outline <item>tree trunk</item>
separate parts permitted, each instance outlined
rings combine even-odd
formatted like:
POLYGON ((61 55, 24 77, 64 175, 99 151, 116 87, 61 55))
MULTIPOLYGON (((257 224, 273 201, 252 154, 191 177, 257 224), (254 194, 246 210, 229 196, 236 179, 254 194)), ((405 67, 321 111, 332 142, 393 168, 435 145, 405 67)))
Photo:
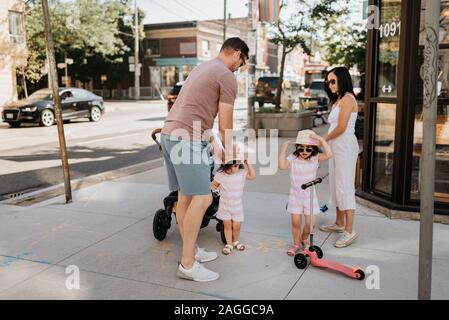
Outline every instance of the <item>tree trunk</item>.
POLYGON ((23 68, 22 71, 22 77, 24 92, 25 93, 25 97, 28 98, 27 86, 26 82, 26 78, 25 73, 23 68))
POLYGON ((285 61, 287 53, 285 48, 283 45, 282 54, 281 63, 279 80, 278 83, 276 96, 275 101, 275 107, 280 109, 281 103, 282 88, 284 73, 285 61))

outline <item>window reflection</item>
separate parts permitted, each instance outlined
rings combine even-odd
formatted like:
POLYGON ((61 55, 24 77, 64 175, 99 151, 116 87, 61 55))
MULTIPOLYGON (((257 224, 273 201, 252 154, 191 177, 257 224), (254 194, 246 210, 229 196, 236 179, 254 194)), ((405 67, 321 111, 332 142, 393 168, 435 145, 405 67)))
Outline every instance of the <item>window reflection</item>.
POLYGON ((378 103, 376 110, 376 128, 375 137, 374 160, 374 187, 376 190, 391 194, 392 190, 393 159, 394 155, 395 126, 396 114, 396 105, 392 104, 378 103))
MULTIPOLYGON (((438 99, 436 133, 435 191, 435 200, 440 201, 449 202, 449 0, 445 0, 441 2, 441 16, 439 61, 438 80, 438 99)), ((423 93, 423 82, 421 77, 418 77, 418 84, 417 99, 415 113, 414 140, 413 155, 413 162, 411 184, 411 199, 419 199, 420 195, 420 175, 423 129, 422 115, 423 93)), ((420 45, 418 55, 420 67, 423 63, 423 53, 425 37, 424 27, 425 17, 425 1, 422 1, 420 32, 420 45)))
POLYGON ((397 91, 398 66, 399 58, 400 31, 401 25, 401 0, 381 0, 380 15, 380 26, 378 32, 379 38, 378 71, 377 94, 380 97, 397 97, 397 91))

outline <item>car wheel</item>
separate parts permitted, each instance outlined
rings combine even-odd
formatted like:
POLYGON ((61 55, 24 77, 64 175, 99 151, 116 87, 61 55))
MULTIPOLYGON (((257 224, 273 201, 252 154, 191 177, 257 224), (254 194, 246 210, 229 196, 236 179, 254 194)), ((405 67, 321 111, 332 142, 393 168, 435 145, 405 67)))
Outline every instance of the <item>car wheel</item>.
POLYGON ((21 122, 10 122, 8 123, 11 128, 17 128, 21 126, 21 122))
POLYGON ((49 109, 46 109, 41 112, 40 121, 40 125, 47 127, 52 126, 55 122, 55 117, 53 111, 49 109))
POLYGON ((90 113, 90 121, 97 122, 101 119, 101 111, 99 107, 95 106, 91 108, 90 113))

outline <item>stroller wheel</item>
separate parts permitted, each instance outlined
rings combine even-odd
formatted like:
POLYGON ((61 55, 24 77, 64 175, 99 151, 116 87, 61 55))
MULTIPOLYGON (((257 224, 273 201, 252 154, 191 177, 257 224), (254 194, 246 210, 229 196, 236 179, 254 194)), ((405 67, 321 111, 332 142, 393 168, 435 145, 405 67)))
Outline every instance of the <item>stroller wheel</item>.
POLYGON ((221 236, 222 243, 226 245, 227 243, 224 230, 224 226, 223 228, 220 232, 220 236, 221 236))
POLYGON ((316 252, 318 258, 321 259, 323 256, 323 252, 320 247, 314 245, 309 248, 309 251, 314 252, 316 252))
POLYGON ((307 263, 308 263, 307 259, 305 255, 301 253, 297 253, 294 258, 294 262, 297 268, 301 269, 305 269, 307 267, 307 263))
POLYGON ((220 233, 221 240, 224 245, 228 244, 227 243, 224 231, 224 226, 222 221, 220 220, 218 220, 216 227, 217 232, 221 232, 220 233))
POLYGON ((165 239, 167 232, 168 228, 165 225, 166 215, 166 211, 163 209, 159 209, 155 214, 153 220, 153 234, 156 239, 161 241, 161 240, 165 239))

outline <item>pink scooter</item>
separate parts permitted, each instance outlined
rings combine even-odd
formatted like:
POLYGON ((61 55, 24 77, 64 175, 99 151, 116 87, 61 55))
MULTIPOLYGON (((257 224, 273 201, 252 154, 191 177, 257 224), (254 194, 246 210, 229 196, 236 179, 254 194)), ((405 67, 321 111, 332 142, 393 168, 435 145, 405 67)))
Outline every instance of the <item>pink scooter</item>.
MULTIPOLYGON (((361 268, 353 267, 331 261, 330 260, 322 259, 323 255, 323 252, 319 246, 313 245, 313 223, 314 219, 313 212, 313 200, 314 190, 310 191, 311 197, 310 205, 311 211, 311 224, 312 224, 310 236, 310 245, 308 249, 305 249, 301 252, 296 254, 294 258, 294 262, 296 266, 300 269, 305 269, 308 264, 308 257, 310 260, 310 262, 313 266, 331 269, 344 274, 349 277, 354 279, 363 280, 365 277, 365 273, 361 268)), ((325 176, 304 184, 300 187, 304 190, 310 187, 313 187, 317 184, 321 183, 326 176, 325 176)))

